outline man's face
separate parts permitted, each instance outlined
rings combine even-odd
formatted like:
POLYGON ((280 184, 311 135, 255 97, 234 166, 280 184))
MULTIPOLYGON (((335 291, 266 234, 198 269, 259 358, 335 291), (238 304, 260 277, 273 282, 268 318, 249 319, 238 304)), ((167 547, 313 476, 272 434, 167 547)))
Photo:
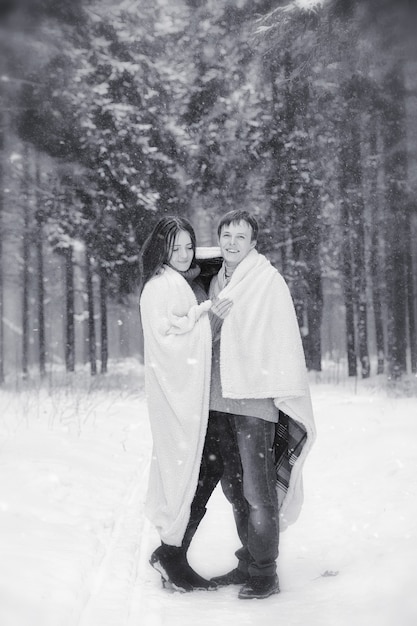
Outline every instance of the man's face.
POLYGON ((251 241, 252 231, 251 225, 244 221, 223 226, 219 238, 219 243, 222 255, 226 263, 230 267, 234 267, 239 264, 256 245, 256 241, 251 241))

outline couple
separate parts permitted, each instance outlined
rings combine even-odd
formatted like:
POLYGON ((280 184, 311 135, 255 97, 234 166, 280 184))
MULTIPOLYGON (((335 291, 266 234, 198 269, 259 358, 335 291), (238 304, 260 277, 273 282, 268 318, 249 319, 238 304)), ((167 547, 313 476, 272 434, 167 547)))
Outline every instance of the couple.
POLYGON ((196 238, 191 224, 181 217, 165 217, 160 220, 145 243, 141 254, 142 284, 140 307, 144 339, 145 381, 153 444, 146 512, 160 534, 162 545, 151 554, 150 564, 161 574, 163 584, 178 590, 210 589, 233 584, 240 585, 239 599, 266 598, 279 591, 277 568, 279 532, 296 519, 302 504, 302 466, 315 437, 315 430, 301 338, 292 300, 284 279, 265 257, 256 250, 258 227, 255 217, 248 212, 236 210, 224 215, 217 226, 222 260, 218 270, 207 283, 205 261, 196 259, 196 238), (206 580, 191 568, 186 557, 189 545, 206 511, 206 504, 218 482, 232 507, 238 535, 242 545, 237 551, 237 566, 231 572, 206 580))

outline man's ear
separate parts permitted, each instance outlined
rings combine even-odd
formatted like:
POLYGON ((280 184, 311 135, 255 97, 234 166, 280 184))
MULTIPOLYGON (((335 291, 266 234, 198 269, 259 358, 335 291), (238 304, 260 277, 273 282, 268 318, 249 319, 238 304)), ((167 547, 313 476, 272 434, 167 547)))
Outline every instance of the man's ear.
POLYGON ((252 250, 257 244, 257 241, 256 240, 252 240, 250 246, 252 250))

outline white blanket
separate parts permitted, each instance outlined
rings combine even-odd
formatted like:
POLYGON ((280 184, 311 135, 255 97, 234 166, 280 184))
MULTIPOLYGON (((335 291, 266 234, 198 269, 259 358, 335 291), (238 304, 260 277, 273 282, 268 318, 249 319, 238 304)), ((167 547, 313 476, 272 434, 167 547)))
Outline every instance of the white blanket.
POLYGON ((178 272, 166 266, 161 274, 153 278, 145 285, 140 302, 141 317, 144 334, 145 384, 153 442, 153 450, 146 504, 146 514, 155 525, 163 542, 173 545, 180 545, 189 519, 190 507, 196 489, 207 423, 211 360, 211 335, 209 319, 206 313, 212 302, 207 301, 199 305, 192 290, 186 281, 178 272))
POLYGON ((220 365, 223 396, 231 398, 273 398, 275 405, 292 419, 301 424, 307 435, 301 452, 292 467, 288 487, 284 499, 280 503, 281 530, 298 518, 303 499, 302 467, 316 435, 301 337, 293 303, 288 287, 280 274, 265 257, 253 249, 236 268, 229 283, 219 293, 220 298, 227 297, 233 301, 233 305, 222 326, 220 365))

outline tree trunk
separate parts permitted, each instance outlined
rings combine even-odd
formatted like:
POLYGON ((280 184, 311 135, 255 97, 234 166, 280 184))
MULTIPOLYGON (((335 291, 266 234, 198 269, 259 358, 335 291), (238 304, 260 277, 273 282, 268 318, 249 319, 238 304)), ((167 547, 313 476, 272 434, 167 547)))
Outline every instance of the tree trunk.
MULTIPOLYGON (((313 163, 311 152, 310 142, 304 142, 299 147, 296 187, 303 188, 304 194, 297 196, 301 204, 294 206, 294 215, 295 219, 293 234, 293 254, 299 271, 299 280, 303 303, 303 310, 307 323, 307 330, 303 337, 307 368, 311 370, 321 371, 321 333, 323 302, 322 279, 320 257, 321 235, 320 203, 318 187, 312 179, 312 173, 309 166, 304 172, 305 164, 313 163)), ((310 136, 311 130, 307 121, 310 98, 309 86, 305 83, 297 80, 294 91, 294 102, 297 115, 297 126, 306 136, 310 136)))
POLYGON ((342 244, 342 263, 341 267, 342 271, 345 308, 346 340, 348 371, 348 376, 357 376, 357 365, 355 333, 354 296, 353 277, 354 273, 353 266, 353 255, 351 237, 351 224, 348 193, 347 165, 343 160, 343 151, 341 156, 342 164, 339 180, 341 195, 341 219, 342 235, 343 239, 342 244))
MULTIPOLYGON (((39 370, 41 378, 45 377, 46 369, 46 353, 45 330, 45 307, 44 303, 45 299, 44 276, 43 236, 43 228, 44 212, 40 205, 42 201, 38 191, 37 195, 36 226, 36 242, 37 264, 38 307, 38 337, 39 359, 39 370)), ((36 165, 36 177, 38 190, 40 187, 40 175, 39 162, 36 165)))
POLYGON ((366 277, 365 254, 364 203, 362 191, 361 134, 361 115, 360 94, 362 88, 357 78, 353 77, 346 85, 343 91, 345 109, 340 130, 341 149, 340 156, 340 174, 339 178, 342 203, 342 227, 344 232, 343 253, 343 268, 345 292, 347 335, 348 367, 349 375, 356 375, 357 371, 355 343, 357 338, 359 360, 361 365, 361 374, 364 379, 370 376, 370 364, 368 348, 366 277), (357 329, 355 334, 355 316, 357 329))
POLYGON ((410 357, 411 371, 413 374, 417 373, 417 346, 416 323, 415 299, 413 273, 413 268, 411 228, 411 223, 409 228, 406 230, 404 243, 406 250, 406 273, 407 295, 408 330, 409 331, 410 357))
POLYGON ((74 297, 74 274, 73 251, 72 246, 69 246, 65 252, 65 280, 66 294, 65 298, 66 302, 66 327, 65 350, 65 359, 67 372, 74 372, 75 368, 75 325, 74 314, 75 310, 74 297))
POLYGON ((349 376, 357 376, 357 358, 356 353, 355 330, 354 298, 353 289, 353 274, 352 261, 351 240, 347 207, 347 201, 345 198, 342 202, 343 245, 342 250, 342 268, 345 308, 346 338, 347 359, 349 376))
POLYGON ((271 197, 270 220, 270 224, 272 239, 270 243, 272 249, 274 249, 274 239, 279 232, 279 245, 278 249, 280 257, 279 262, 281 272, 284 276, 288 276, 288 267, 289 263, 288 254, 288 242, 289 236, 288 225, 286 217, 285 202, 286 190, 284 187, 284 182, 287 178, 285 170, 286 168, 286 160, 284 154, 284 148, 282 139, 283 131, 280 127, 284 114, 282 108, 283 106, 277 83, 277 74, 280 70, 277 62, 273 61, 269 67, 271 86, 271 98, 272 134, 270 141, 272 168, 271 176, 268 185, 271 197))
POLYGON ((352 143, 351 150, 352 161, 350 165, 355 188, 350 208, 352 217, 352 235, 353 255, 352 262, 354 273, 354 299, 357 310, 357 322, 358 354, 361 367, 361 378, 367 378, 370 374, 370 364, 368 348, 367 308, 365 251, 364 210, 364 203, 362 193, 361 137, 359 113, 353 119, 351 139, 352 143))
POLYGON ((4 121, 2 112, 0 110, 0 384, 3 384, 5 376, 4 352, 4 290, 3 267, 3 247, 4 225, 3 221, 4 203, 4 187, 3 180, 4 176, 3 165, 4 137, 4 121))
POLYGON ((286 250, 286 263, 285 274, 289 281, 291 289, 298 321, 300 328, 304 326, 304 314, 305 306, 303 294, 303 280, 300 270, 302 221, 296 201, 297 175, 296 168, 299 163, 298 144, 294 139, 294 133, 296 129, 298 108, 300 104, 298 97, 299 93, 297 81, 292 81, 291 76, 293 69, 293 60, 288 50, 284 55, 283 63, 284 69, 285 87, 283 91, 283 113, 284 131, 287 142, 292 145, 284 147, 282 163, 280 165, 282 177, 282 194, 280 205, 284 218, 287 245, 286 250))
POLYGON ((369 144, 371 162, 370 167, 370 181, 371 225, 370 250, 370 261, 369 265, 372 284, 372 296, 374 316, 376 349, 377 355, 377 374, 383 374, 385 365, 385 354, 384 331, 382 299, 382 284, 381 269, 383 266, 383 261, 380 249, 380 241, 383 235, 381 228, 381 223, 379 207, 378 180, 378 169, 373 160, 378 151, 378 140, 377 119, 375 111, 371 111, 369 122, 370 127, 369 144))
POLYGON ((407 168, 405 117, 405 88, 402 67, 398 66, 387 76, 385 85, 387 96, 383 122, 384 136, 384 165, 386 196, 386 267, 387 318, 387 332, 389 376, 394 380, 399 379, 407 370, 406 351, 407 347, 407 279, 409 254, 407 248, 407 233, 411 226, 407 209, 408 201, 406 192, 407 168))
POLYGON ((107 314, 107 276, 104 268, 100 267, 100 304, 101 326, 101 373, 107 373, 108 361, 108 337, 107 314))
POLYGON ((304 232, 309 234, 309 240, 304 245, 306 264, 305 277, 305 281, 307 289, 307 311, 308 333, 305 339, 306 357, 306 361, 308 369, 318 371, 322 369, 321 362, 322 358, 321 343, 321 328, 322 322, 323 300, 322 280, 320 258, 320 249, 321 237, 320 222, 318 218, 319 212, 319 201, 317 188, 313 188, 307 197, 304 208, 306 217, 304 228, 304 232))
POLYGON ((28 186, 29 184, 29 153, 26 144, 23 153, 23 204, 23 223, 22 252, 23 265, 22 272, 22 343, 22 368, 23 376, 27 377, 28 373, 29 355, 29 294, 30 272, 30 209, 29 205, 30 199, 28 186))
POLYGON ((96 338, 94 314, 94 294, 92 274, 91 256, 90 255, 89 247, 87 245, 86 250, 86 280, 87 290, 88 312, 88 340, 89 352, 90 370, 92 375, 97 375, 96 338))
POLYGON ((291 78, 294 70, 291 54, 286 51, 281 64, 273 62, 270 68, 272 91, 272 115, 274 122, 274 132, 271 142, 272 156, 274 167, 272 184, 273 196, 271 207, 273 230, 280 234, 281 270, 289 284, 294 302, 298 323, 302 332, 307 368, 321 371, 321 342, 322 296, 321 265, 319 261, 321 237, 319 214, 320 210, 317 189, 310 177, 309 163, 313 160, 310 157, 309 129, 306 121, 310 97, 308 85, 304 80, 291 78), (283 72, 285 86, 282 94, 277 87, 279 76, 283 72))

